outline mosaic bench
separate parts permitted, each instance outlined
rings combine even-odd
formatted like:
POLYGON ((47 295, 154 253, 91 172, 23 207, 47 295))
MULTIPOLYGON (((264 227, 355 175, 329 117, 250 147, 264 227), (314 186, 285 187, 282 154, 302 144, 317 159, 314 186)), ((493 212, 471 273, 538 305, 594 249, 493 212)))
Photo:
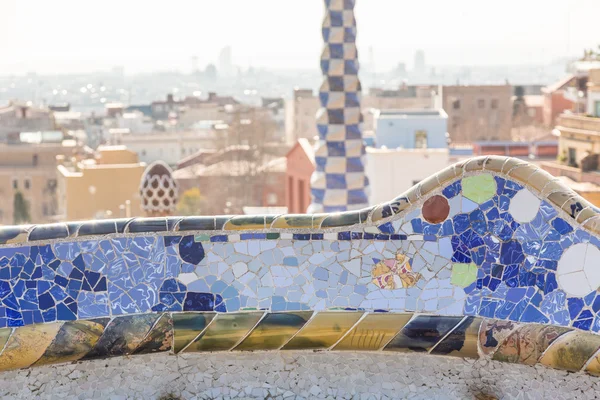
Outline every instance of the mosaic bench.
POLYGON ((481 157, 451 166, 388 203, 358 211, 334 214, 199 217, 109 220, 0 228, 0 370, 124 355, 165 352, 292 350, 423 352, 439 355, 497 360, 600 374, 600 295, 600 216, 597 209, 536 166, 511 158, 481 157))

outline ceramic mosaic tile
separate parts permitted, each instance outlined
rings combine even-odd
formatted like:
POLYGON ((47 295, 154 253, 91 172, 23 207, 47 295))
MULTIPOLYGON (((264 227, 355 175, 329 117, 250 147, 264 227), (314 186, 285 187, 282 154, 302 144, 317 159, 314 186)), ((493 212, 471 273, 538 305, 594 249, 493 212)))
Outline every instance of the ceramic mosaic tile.
POLYGON ((309 208, 309 213, 322 212, 335 212, 359 209, 368 205, 368 179, 365 174, 364 166, 366 153, 362 132, 363 117, 360 104, 362 90, 358 74, 359 64, 356 42, 356 21, 354 15, 355 0, 326 0, 325 5, 325 14, 322 27, 322 33, 324 44, 320 64, 324 79, 319 91, 319 99, 321 107, 317 113, 317 123, 318 139, 315 145, 315 170, 311 178, 311 192, 312 202, 309 208))
POLYGON ((594 355, 595 339, 600 331, 600 243, 596 210, 562 187, 553 191, 567 194, 551 197, 541 194, 555 182, 534 167, 497 157, 484 157, 453 166, 389 203, 353 212, 295 216, 151 218, 0 228, 0 344, 6 344, 0 354, 0 370, 52 363, 162 351, 273 350, 308 349, 414 351, 470 357, 485 356, 504 361, 546 365, 572 370, 594 355), (571 365, 549 350, 555 347, 572 350, 579 361, 571 365), (594 211, 587 221, 580 221, 582 209, 594 211), (536 187, 524 180, 536 176, 536 187))

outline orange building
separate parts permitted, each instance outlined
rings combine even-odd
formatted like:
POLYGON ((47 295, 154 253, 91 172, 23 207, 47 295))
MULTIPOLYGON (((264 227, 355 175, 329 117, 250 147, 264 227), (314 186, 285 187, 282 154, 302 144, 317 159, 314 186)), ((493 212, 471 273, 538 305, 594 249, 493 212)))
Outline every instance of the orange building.
POLYGON ((288 209, 288 213, 306 213, 307 209, 311 202, 310 187, 310 182, 311 176, 315 169, 314 149, 308 140, 301 137, 286 155, 287 160, 286 181, 285 189, 286 193, 286 205, 288 209))
POLYGON ((542 92, 544 97, 543 112, 543 124, 548 127, 553 126, 555 123, 558 116, 566 110, 571 110, 575 104, 572 101, 565 97, 565 93, 568 87, 575 85, 577 82, 577 78, 573 75, 569 75, 563 79, 549 86, 542 88, 542 92))

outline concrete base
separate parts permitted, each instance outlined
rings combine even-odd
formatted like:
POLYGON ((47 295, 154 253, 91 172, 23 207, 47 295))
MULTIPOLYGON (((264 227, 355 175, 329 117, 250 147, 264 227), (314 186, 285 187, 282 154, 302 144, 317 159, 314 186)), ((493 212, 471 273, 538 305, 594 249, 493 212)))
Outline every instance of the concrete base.
POLYGON ((475 361, 418 354, 270 352, 266 353, 233 353, 191 354, 178 357, 160 354, 84 362, 80 364, 67 364, 0 373, 0 397, 24 399, 38 398, 99 399, 174 399, 271 398, 275 399, 302 398, 351 398, 370 399, 393 398, 430 399, 492 399, 496 398, 541 399, 593 399, 600 391, 600 378, 554 370, 539 366, 532 367, 491 361, 475 361))

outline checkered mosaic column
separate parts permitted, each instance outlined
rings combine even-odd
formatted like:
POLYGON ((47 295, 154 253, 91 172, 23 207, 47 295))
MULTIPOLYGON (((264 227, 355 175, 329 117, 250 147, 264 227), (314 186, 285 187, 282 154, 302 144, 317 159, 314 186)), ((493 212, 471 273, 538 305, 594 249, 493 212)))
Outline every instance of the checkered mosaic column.
POLYGON ((367 187, 368 183, 364 170, 365 150, 362 135, 362 116, 360 107, 361 85, 357 75, 359 67, 356 44, 356 24, 354 13, 355 0, 325 0, 325 17, 323 23, 322 32, 325 44, 321 57, 321 68, 324 75, 324 80, 319 92, 321 107, 317 115, 317 125, 319 136, 315 150, 316 169, 311 178, 312 203, 308 213, 342 211, 359 209, 368 205, 367 187))

